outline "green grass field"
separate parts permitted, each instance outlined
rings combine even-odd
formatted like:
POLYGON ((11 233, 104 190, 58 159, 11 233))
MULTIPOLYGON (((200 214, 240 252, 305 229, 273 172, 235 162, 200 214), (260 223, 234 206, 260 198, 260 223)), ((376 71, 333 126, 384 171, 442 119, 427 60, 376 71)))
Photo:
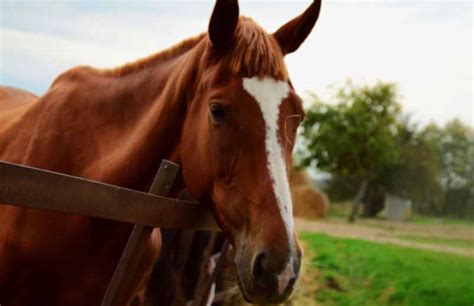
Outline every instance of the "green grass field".
POLYGON ((318 305, 371 306, 395 305, 418 306, 458 306, 474 304, 474 259, 470 257, 465 257, 371 242, 362 240, 334 238, 323 234, 309 233, 302 233, 301 238, 306 248, 306 255, 309 262, 308 273, 317 285, 311 291, 318 305))

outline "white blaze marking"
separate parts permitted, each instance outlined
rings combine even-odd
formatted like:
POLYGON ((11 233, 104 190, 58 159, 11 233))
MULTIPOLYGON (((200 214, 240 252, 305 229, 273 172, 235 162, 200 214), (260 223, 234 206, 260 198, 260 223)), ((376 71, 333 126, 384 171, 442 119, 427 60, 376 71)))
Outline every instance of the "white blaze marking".
POLYGON ((274 192, 290 243, 292 249, 292 238, 294 226, 293 221, 292 202, 286 167, 284 160, 282 147, 278 139, 278 121, 281 103, 289 95, 289 86, 287 82, 279 81, 269 77, 260 78, 256 77, 250 78, 243 78, 243 88, 257 101, 263 116, 266 127, 266 137, 265 141, 269 174, 272 182, 274 192))

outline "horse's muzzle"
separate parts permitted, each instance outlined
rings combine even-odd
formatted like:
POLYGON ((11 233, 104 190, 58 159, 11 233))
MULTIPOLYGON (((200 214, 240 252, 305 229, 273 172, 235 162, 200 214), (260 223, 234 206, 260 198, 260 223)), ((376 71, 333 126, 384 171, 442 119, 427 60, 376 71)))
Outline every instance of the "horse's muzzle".
POLYGON ((246 256, 236 256, 237 272, 240 286, 243 296, 247 302, 256 303, 281 303, 287 300, 293 291, 294 287, 299 275, 301 256, 301 252, 295 252, 289 256, 287 255, 282 259, 275 254, 263 252, 260 252, 245 264, 242 260, 246 256), (248 269, 249 265, 252 268, 248 269))

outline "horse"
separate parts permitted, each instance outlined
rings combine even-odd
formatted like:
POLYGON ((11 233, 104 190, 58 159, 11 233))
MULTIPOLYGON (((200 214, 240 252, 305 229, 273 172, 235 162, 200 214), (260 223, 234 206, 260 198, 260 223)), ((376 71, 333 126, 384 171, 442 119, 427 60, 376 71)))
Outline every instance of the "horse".
POLYGON ((2 101, 2 106, 1 104, 2 109, 6 110, 12 108, 21 104, 25 104, 33 102, 39 98, 37 96, 31 93, 21 89, 10 87, 4 87, 3 85, 0 89, 0 101, 2 101))
MULTIPOLYGON (((255 303, 281 303, 289 297, 299 274, 302 251, 295 234, 288 177, 297 128, 304 115, 301 99, 294 90, 284 60, 285 55, 296 51, 310 33, 319 16, 321 2, 316 0, 301 14, 270 35, 250 18, 240 17, 238 0, 216 0, 207 31, 146 58, 112 69, 98 69, 87 66, 75 67, 59 75, 44 95, 39 98, 23 93, 25 99, 19 99, 21 91, 3 88, 0 103, 0 160, 49 170, 143 191, 148 190, 162 158, 166 158, 181 165, 172 195, 186 188, 195 199, 208 203, 221 229, 235 249, 234 262, 242 295, 247 301, 255 303)), ((131 230, 131 224, 47 211, 0 205, 0 304, 11 306, 99 305, 131 230)), ((143 305, 144 290, 152 267, 161 249, 160 230, 156 229, 147 238, 147 246, 131 285, 120 293, 118 305, 143 305)))

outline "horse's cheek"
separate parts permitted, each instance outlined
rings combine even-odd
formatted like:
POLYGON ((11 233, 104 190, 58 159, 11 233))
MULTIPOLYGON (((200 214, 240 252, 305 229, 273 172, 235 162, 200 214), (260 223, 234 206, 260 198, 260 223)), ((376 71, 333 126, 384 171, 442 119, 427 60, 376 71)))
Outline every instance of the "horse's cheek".
POLYGON ((183 133, 181 148, 181 154, 183 179, 187 189, 195 199, 201 199, 202 197, 210 194, 212 189, 212 170, 215 162, 210 149, 210 140, 206 118, 187 123, 183 133))

